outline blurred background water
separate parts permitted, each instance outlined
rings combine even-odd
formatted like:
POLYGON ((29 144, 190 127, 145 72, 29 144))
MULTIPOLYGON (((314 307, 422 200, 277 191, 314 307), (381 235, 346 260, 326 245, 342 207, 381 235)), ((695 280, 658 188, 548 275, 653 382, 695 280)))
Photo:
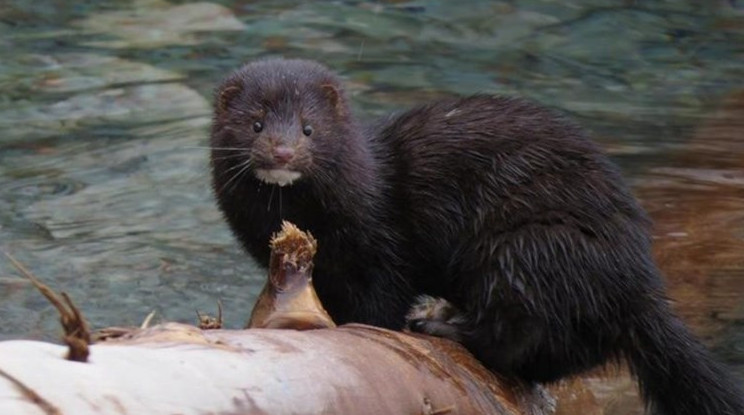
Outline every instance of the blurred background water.
MULTIPOLYGON (((359 116, 367 119, 437 97, 484 92, 526 96, 564 111, 586 126, 619 164, 656 223, 656 256, 666 275, 675 307, 720 357, 744 375, 744 3, 733 0, 579 1, 526 0, 522 1, 235 1, 201 2, 152 0, 82 1, 44 0, 0 0, 0 248, 13 254, 49 285, 69 292, 94 327, 137 324, 153 309, 162 319, 194 322, 196 309, 215 312, 217 298, 224 302, 228 327, 242 326, 265 276, 238 248, 214 205, 209 185, 207 142, 211 97, 215 83, 243 61, 264 56, 306 57, 322 61, 342 74, 359 116)), ((58 338, 56 311, 0 257, 0 338, 58 338)), ((629 414, 625 386, 614 385, 602 413, 629 414)))

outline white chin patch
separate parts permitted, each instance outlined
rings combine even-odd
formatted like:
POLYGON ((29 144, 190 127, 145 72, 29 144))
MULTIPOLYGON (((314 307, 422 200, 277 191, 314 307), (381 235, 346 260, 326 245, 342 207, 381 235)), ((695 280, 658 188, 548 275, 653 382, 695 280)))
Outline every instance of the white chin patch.
POLYGON ((290 184, 302 176, 299 172, 283 169, 256 169, 255 171, 256 177, 266 183, 279 185, 280 186, 285 186, 290 184))

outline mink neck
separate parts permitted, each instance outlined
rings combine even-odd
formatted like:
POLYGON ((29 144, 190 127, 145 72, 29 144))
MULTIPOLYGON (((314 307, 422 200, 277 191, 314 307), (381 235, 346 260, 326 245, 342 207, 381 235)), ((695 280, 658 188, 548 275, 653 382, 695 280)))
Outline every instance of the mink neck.
POLYGON ((387 205, 384 200, 383 184, 380 173, 381 169, 380 162, 375 156, 367 138, 360 130, 350 131, 347 137, 347 144, 344 148, 344 153, 337 156, 332 167, 330 174, 324 174, 316 175, 309 180, 309 187, 324 213, 332 215, 346 226, 371 226, 387 205))

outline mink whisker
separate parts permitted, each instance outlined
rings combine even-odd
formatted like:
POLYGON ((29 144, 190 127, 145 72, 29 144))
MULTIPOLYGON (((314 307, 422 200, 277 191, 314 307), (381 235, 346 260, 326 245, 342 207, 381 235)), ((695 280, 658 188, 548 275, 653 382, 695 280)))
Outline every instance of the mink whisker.
POLYGON ((282 206, 282 188, 280 187, 278 191, 279 195, 279 213, 280 217, 283 217, 282 206))
POLYGON ((231 167, 225 170, 223 173, 224 174, 228 173, 235 170, 246 166, 247 164, 248 166, 252 165, 252 159, 246 159, 246 160, 231 167))
POLYGON ((250 158, 244 162, 232 167, 228 171, 223 172, 226 173, 230 170, 233 170, 238 167, 243 167, 234 175, 222 186, 218 192, 219 193, 224 192, 222 191, 227 191, 228 193, 232 191, 231 189, 227 189, 229 184, 233 182, 233 186, 239 182, 238 177, 245 173, 245 172, 249 170, 252 164, 250 158))
POLYGON ((245 147, 224 147, 204 146, 184 146, 179 148, 188 149, 198 149, 217 150, 247 150, 247 148, 245 147))
POLYGON ((271 190, 270 195, 268 201, 267 207, 267 211, 271 211, 270 210, 273 198, 274 192, 277 186, 276 185, 272 185, 274 186, 271 186, 271 190))
POLYGON ((245 153, 235 153, 237 154, 233 154, 222 156, 216 157, 212 157, 212 160, 225 160, 234 158, 249 157, 251 157, 245 153))

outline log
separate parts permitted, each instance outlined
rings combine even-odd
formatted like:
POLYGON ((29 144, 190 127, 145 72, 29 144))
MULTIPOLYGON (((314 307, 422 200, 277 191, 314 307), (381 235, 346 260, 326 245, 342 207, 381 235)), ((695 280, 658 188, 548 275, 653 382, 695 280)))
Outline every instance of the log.
MULTIPOLYGON (((91 338, 80 312, 64 294, 64 302, 73 310, 60 310, 65 330, 65 346, 33 341, 0 341, 0 414, 217 414, 461 414, 540 415, 551 413, 552 405, 541 390, 499 377, 482 367, 462 346, 448 340, 356 324, 336 327, 318 301, 311 284, 312 256, 316 246, 313 238, 288 225, 272 243, 272 263, 266 287, 250 318, 251 330, 204 329, 186 324, 168 323, 149 328, 112 329, 92 338, 103 339, 98 343, 86 346, 84 354, 74 350, 91 338)), ((219 328, 222 322, 200 316, 201 324, 219 328)))
POLYGON ((88 363, 65 360, 65 346, 30 341, 8 341, 0 343, 0 413, 5 414, 197 414, 214 413, 249 414, 543 414, 542 409, 535 404, 540 398, 529 391, 510 385, 488 372, 456 344, 439 339, 419 337, 363 325, 348 325, 333 329, 302 331, 273 329, 229 330, 202 330, 185 324, 169 323, 141 331, 128 339, 91 345, 88 363))

